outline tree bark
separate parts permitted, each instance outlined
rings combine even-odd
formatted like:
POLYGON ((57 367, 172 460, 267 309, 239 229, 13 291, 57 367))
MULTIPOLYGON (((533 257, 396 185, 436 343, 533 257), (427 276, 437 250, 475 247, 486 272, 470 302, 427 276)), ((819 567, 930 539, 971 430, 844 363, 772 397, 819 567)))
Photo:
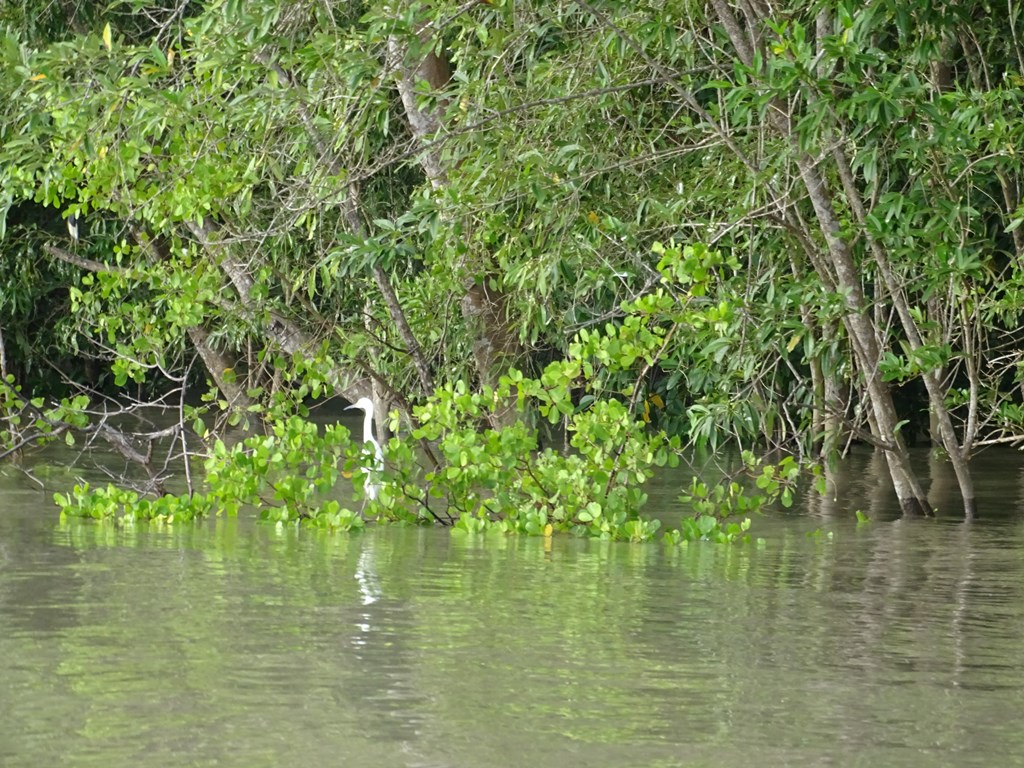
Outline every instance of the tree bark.
MULTIPOLYGON (((440 131, 446 102, 442 100, 438 102, 433 110, 421 109, 416 87, 419 82, 426 82, 432 91, 438 92, 446 86, 452 77, 449 63, 430 50, 417 64, 407 64, 408 48, 393 36, 388 40, 388 55, 390 67, 397 73, 399 95, 412 132, 418 141, 422 141, 440 131)), ((436 189, 448 184, 438 148, 427 148, 419 154, 419 162, 432 186, 436 189)), ((428 34, 420 38, 421 43, 431 42, 428 34)))
MULTIPOLYGON (((834 155, 847 199, 856 219, 864 230, 866 239, 903 329, 911 350, 918 350, 923 344, 921 333, 913 317, 903 289, 896 281, 888 255, 884 247, 866 228, 867 214, 859 191, 856 187, 850 165, 841 148, 835 148, 834 155)), ((931 417, 943 447, 952 463, 959 485, 966 518, 974 517, 976 510, 976 498, 972 475, 969 468, 968 460, 971 429, 966 430, 963 443, 959 440, 946 404, 941 370, 927 372, 922 376, 927 392, 931 417)))
POLYGON ((856 264, 849 246, 841 236, 841 227, 834 211, 832 197, 822 176, 811 158, 798 150, 797 165, 828 247, 828 253, 837 278, 837 286, 844 296, 847 311, 843 319, 851 340, 853 351, 865 381, 878 436, 884 446, 886 459, 901 508, 905 513, 931 514, 931 506, 910 465, 908 451, 898 431, 899 421, 889 388, 882 379, 878 369, 880 354, 874 325, 870 319, 856 264))
MULTIPOLYGON (((434 381, 421 346, 411 328, 388 274, 379 265, 372 266, 372 275, 399 335, 413 363, 425 395, 432 393, 435 387, 434 381)), ((307 134, 317 148, 321 158, 328 164, 333 175, 341 177, 343 169, 340 159, 319 131, 304 105, 300 102, 297 110, 307 134)), ((342 204, 342 214, 351 232, 360 237, 366 237, 366 228, 360 212, 361 207, 358 189, 351 185, 342 204)), ((260 63, 276 72, 280 83, 293 87, 293 79, 290 74, 274 63, 263 53, 256 57, 260 63)))
MULTIPOLYGON (((216 256, 215 261, 220 267, 239 295, 241 303, 256 317, 266 313, 270 320, 264 324, 263 329, 269 340, 285 353, 293 355, 310 350, 314 347, 314 340, 289 319, 279 313, 255 305, 252 295, 254 283, 246 267, 218 242, 218 232, 209 222, 205 221, 201 226, 189 222, 189 229, 204 248, 216 256)), ((355 377, 339 368, 331 372, 333 385, 337 393, 351 402, 371 395, 370 383, 363 377, 355 377)))
POLYGON ((231 409, 239 408, 243 409, 252 404, 252 400, 238 384, 225 374, 229 370, 233 369, 235 363, 209 343, 209 332, 204 328, 195 326, 188 329, 188 334, 208 373, 216 386, 224 397, 231 409))
MULTIPOLYGON (((793 132, 793 117, 788 104, 777 99, 768 107, 768 121, 773 130, 791 145, 803 185, 806 189, 827 247, 828 262, 838 290, 843 295, 847 310, 843 319, 858 367, 864 377, 872 416, 901 508, 906 514, 931 514, 931 507, 910 464, 908 452, 898 430, 899 421, 890 391, 877 370, 880 357, 877 330, 870 318, 855 259, 848 243, 843 239, 841 225, 835 211, 833 196, 815 160, 800 148, 798 139, 793 132)), ((766 20, 750 14, 745 31, 733 12, 733 6, 726 0, 712 0, 712 4, 741 61, 751 67, 760 42, 755 29, 766 20)), ((747 12, 755 14, 753 7, 746 5, 747 12)))
MULTIPOLYGON (((411 62, 409 46, 394 36, 388 42, 389 68, 395 72, 398 90, 410 128, 415 138, 425 147, 417 157, 433 189, 440 189, 448 185, 448 175, 437 148, 429 141, 443 129, 446 101, 439 96, 430 110, 421 106, 417 85, 424 81, 432 92, 440 92, 452 78, 450 64, 433 50, 411 62)), ((474 362, 480 382, 485 387, 496 388, 500 378, 522 353, 521 346, 511 327, 508 296, 489 279, 493 276, 485 272, 471 274, 464 285, 464 293, 460 300, 460 309, 473 337, 474 362)), ((513 401, 498 406, 491 416, 492 426, 497 428, 514 422, 518 416, 513 401)), ((432 31, 425 29, 420 34, 419 45, 428 47, 433 41, 432 31)))

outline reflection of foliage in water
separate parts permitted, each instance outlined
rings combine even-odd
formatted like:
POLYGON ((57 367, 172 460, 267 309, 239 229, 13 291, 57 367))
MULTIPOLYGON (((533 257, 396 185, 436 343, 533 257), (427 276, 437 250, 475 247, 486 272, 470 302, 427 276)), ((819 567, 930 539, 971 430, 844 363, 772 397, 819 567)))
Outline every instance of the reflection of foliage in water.
MULTIPOLYGON (((337 750, 364 764, 455 763, 549 766, 569 753, 593 766, 663 763, 686 752, 696 764, 750 765, 755 751, 792 764, 813 764, 817 758, 876 750, 887 765, 911 748, 918 755, 971 746, 980 755, 1021 746, 1020 739, 985 714, 1009 703, 1019 687, 1021 616, 1009 607, 1023 604, 1017 530, 925 524, 838 528, 832 541, 808 539, 794 522, 771 521, 767 547, 658 547, 586 540, 494 536, 452 537, 432 529, 387 527, 352 538, 222 519, 205 525, 162 526, 140 523, 133 528, 71 520, 54 534, 79 560, 63 567, 75 592, 58 596, 75 621, 48 638, 38 635, 60 667, 35 670, 29 702, 62 698, 57 744, 82 748, 115 762, 148 747, 150 763, 178 752, 256 765, 287 753, 307 764, 337 750), (359 582, 360 572, 377 582, 378 595, 368 604, 359 582), (885 718, 906 706, 918 725, 885 718)), ((0 639, 8 657, 45 662, 46 655, 24 654, 24 634, 0 639)))

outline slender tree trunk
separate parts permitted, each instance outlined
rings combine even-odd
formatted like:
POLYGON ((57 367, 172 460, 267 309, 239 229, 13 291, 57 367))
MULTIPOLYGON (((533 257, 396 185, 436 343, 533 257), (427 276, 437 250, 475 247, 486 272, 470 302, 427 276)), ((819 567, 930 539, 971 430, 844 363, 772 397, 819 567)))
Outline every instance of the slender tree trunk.
MULTIPOLYGON (((447 105, 442 99, 431 109, 420 108, 417 86, 418 82, 426 82, 434 93, 441 91, 451 79, 451 68, 447 61, 431 51, 424 55, 418 63, 407 63, 409 52, 407 46, 392 36, 388 42, 389 65, 396 72, 398 90, 408 122, 414 136, 421 142, 437 134, 442 127, 443 112, 447 105)), ((434 189, 447 185, 447 176, 437 147, 428 147, 419 154, 419 162, 434 189)), ((420 37, 423 44, 432 42, 428 33, 420 37)))
POLYGON ((420 346, 408 322, 392 284, 387 274, 382 268, 375 266, 373 270, 374 279, 398 333, 412 360, 424 394, 430 395, 435 388, 434 379, 420 346))
POLYGON ((226 372, 234 367, 233 361, 214 348, 209 342, 209 332, 204 328, 195 326, 188 329, 188 334, 208 373, 216 386, 224 397, 231 409, 239 408, 243 409, 252 404, 252 400, 248 397, 243 389, 226 372))
POLYGON ((853 351, 865 381, 878 436, 884 446, 886 459, 901 508, 906 513, 931 514, 931 507, 910 465, 908 451, 898 431, 899 421, 889 387, 883 381, 878 370, 880 355, 876 334, 861 287, 860 276, 848 245, 840 236, 841 228, 833 208, 833 202, 823 178, 810 157, 800 151, 797 158, 798 167, 828 246, 829 255, 837 277, 837 285, 845 297, 847 312, 843 319, 852 343, 853 351))
MULTIPOLYGON (((772 129, 792 146, 800 177, 807 192, 827 246, 828 263, 837 288, 844 297, 847 311, 843 319, 859 369, 864 377, 872 416, 902 511, 911 514, 931 514, 931 507, 910 464, 908 452, 898 430, 899 421, 891 393, 878 371, 880 356, 877 329, 871 320, 853 253, 842 235, 842 227, 835 211, 833 196, 815 160, 801 149, 793 130, 793 117, 786 103, 778 99, 768 108, 768 118, 772 129)), ((745 4, 746 28, 737 19, 728 0, 712 0, 712 4, 741 61, 751 67, 761 42, 759 35, 764 22, 752 4, 745 4)))
MULTIPOLYGON (((843 384, 836 375, 834 370, 829 370, 820 357, 812 358, 810 365, 814 399, 812 421, 816 444, 816 453, 819 458, 829 460, 835 457, 844 438, 844 414, 846 410, 843 384)), ((808 319, 804 321, 819 343, 834 338, 839 329, 830 321, 818 326, 808 319)))
MULTIPOLYGON (((233 377, 227 375, 227 371, 235 369, 237 363, 212 346, 209 339, 210 333, 206 328, 195 326, 187 330, 188 335, 214 384, 224 397, 230 408, 243 409, 254 403, 233 377)), ((132 237, 141 248, 149 254, 153 262, 170 260, 170 254, 160 242, 154 239, 140 227, 131 226, 132 237)))
MULTIPOLYGON (((902 286, 896 280, 887 252, 882 245, 866 228, 867 213, 854 179, 850 165, 841 148, 836 148, 833 153, 848 202, 856 219, 864 229, 866 239, 911 349, 919 349, 923 344, 922 335, 913 317, 902 286)), ((966 518, 974 517, 976 510, 976 501, 974 485, 968 462, 969 444, 971 437, 969 428, 963 443, 959 440, 945 401, 945 389, 942 383, 943 376, 941 369, 925 373, 922 377, 927 391, 931 417, 943 447, 952 463, 960 489, 966 518)))
MULTIPOLYGON (((439 149, 432 141, 443 128, 446 103, 443 98, 438 98, 429 109, 422 105, 419 83, 427 83, 431 92, 440 93, 452 77, 449 62, 432 50, 411 62, 409 46, 393 36, 388 42, 389 68, 395 72, 398 91, 413 135, 424 147, 418 157, 427 179, 436 190, 448 185, 448 173, 442 162, 439 149)), ((469 274, 460 303, 461 312, 473 335, 473 355, 478 377, 482 385, 495 388, 502 374, 522 355, 522 348, 511 326, 508 299, 505 293, 488 279, 490 274, 469 274)), ((509 401, 492 414, 492 425, 498 427, 511 423, 518 417, 513 402, 509 401)), ((425 29, 421 34, 420 45, 429 47, 433 39, 432 31, 425 29)))
MULTIPOLYGON (((373 266, 372 271, 373 279, 381 293, 386 307, 407 352, 412 360, 425 395, 432 393, 435 387, 433 377, 421 347, 410 326, 388 274, 379 266, 373 266)), ((341 160, 331 148, 330 144, 320 132, 303 103, 299 102, 297 110, 307 134, 316 146, 321 158, 329 165, 333 175, 341 177, 343 170, 341 160)), ((353 185, 348 188, 348 193, 342 205, 342 213, 350 231, 356 236, 366 237, 366 228, 360 212, 361 204, 358 189, 353 185)), ((263 53, 256 56, 260 63, 276 72, 280 82, 292 88, 293 77, 263 53)))
MULTIPOLYGON (((231 254, 228 248, 218 243, 218 233, 208 221, 201 226, 190 222, 189 228, 203 247, 216 256, 215 260, 235 289, 243 306, 255 317, 269 314, 269 321, 264 324, 263 331, 270 342, 286 353, 291 355, 311 350, 314 346, 314 340, 289 319, 277 312, 267 312, 266 308, 256 306, 252 297, 254 283, 246 267, 231 254)), ((332 372, 332 384, 339 395, 352 402, 364 396, 369 397, 371 393, 369 382, 363 377, 355 376, 345 371, 337 369, 332 372)))

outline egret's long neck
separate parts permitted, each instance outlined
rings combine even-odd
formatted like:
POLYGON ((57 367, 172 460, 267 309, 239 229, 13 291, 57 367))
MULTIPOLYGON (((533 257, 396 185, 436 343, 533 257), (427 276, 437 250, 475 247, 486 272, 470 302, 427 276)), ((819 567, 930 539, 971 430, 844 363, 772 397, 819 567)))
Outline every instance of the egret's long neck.
POLYGON ((373 430, 373 408, 369 408, 365 411, 364 420, 364 440, 368 440, 375 437, 373 430))

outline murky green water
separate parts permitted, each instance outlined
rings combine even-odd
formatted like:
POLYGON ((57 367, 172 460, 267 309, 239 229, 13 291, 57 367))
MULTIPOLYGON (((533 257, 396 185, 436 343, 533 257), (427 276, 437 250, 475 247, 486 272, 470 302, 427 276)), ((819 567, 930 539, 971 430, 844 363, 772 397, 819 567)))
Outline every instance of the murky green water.
MULTIPOLYGON (((353 536, 330 536, 220 519, 200 527, 122 529, 90 524, 58 525, 50 498, 19 473, 0 476, 0 765, 5 766, 528 766, 948 766, 1024 764, 1024 530, 1018 457, 1008 453, 978 479, 988 492, 983 507, 1001 514, 968 526, 952 519, 895 521, 870 462, 852 463, 840 481, 843 498, 755 521, 764 548, 700 546, 673 552, 659 546, 498 537, 459 538, 439 530, 380 529, 353 536), (851 519, 853 507, 873 513, 878 521, 859 528, 851 519)), ((675 493, 666 483, 654 495, 665 504, 675 493)))

